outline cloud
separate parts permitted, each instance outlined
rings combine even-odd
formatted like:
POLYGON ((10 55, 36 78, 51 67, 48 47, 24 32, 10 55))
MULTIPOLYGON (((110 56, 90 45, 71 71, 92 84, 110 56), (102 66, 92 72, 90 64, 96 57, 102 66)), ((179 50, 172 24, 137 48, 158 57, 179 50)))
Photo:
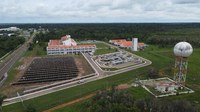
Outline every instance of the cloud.
POLYGON ((1 8, 0 13, 0 22, 4 23, 7 22, 158 22, 167 21, 171 22, 189 21, 200 22, 200 4, 199 0, 162 0, 164 1, 158 0, 55 0, 1 0, 0 5, 1 8))
POLYGON ((199 0, 174 0, 173 3, 178 4, 195 4, 200 2, 199 0))

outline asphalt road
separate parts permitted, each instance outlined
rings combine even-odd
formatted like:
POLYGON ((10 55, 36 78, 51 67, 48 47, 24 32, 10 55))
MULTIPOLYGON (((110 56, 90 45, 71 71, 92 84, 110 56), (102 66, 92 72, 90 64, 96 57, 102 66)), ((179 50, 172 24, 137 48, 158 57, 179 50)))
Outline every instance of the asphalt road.
POLYGON ((33 34, 28 41, 27 41, 13 52, 8 56, 7 56, 1 64, 0 67, 0 79, 6 74, 15 63, 16 61, 20 59, 20 58, 23 54, 24 53, 27 51, 29 42, 32 42, 33 37, 36 35, 36 32, 34 33, 33 34))
MULTIPOLYGON (((91 58, 89 54, 83 54, 84 58, 85 57, 89 64, 93 66, 93 68, 97 74, 97 76, 86 79, 85 78, 83 83, 80 84, 82 84, 93 81, 105 78, 122 73, 132 70, 147 66, 151 64, 152 62, 144 58, 140 57, 136 55, 134 55, 144 60, 144 63, 138 65, 127 67, 126 68, 114 71, 110 71, 106 72, 101 69, 91 58)), ((75 82, 68 83, 61 85, 50 88, 35 92, 28 94, 23 95, 19 97, 10 98, 5 100, 3 104, 3 106, 9 105, 15 103, 20 102, 21 99, 26 100, 41 96, 47 94, 62 90, 79 85, 80 85, 79 81, 75 81, 75 82)), ((108 44, 109 46, 116 47, 114 46, 108 44)), ((120 48, 119 50, 121 50, 120 48)), ((124 51, 123 49, 122 51, 124 51)))
POLYGON ((109 75, 110 73, 110 75, 114 74, 118 74, 129 71, 139 68, 147 66, 152 64, 153 63, 149 60, 134 54, 127 51, 118 47, 119 46, 115 46, 111 44, 101 41, 96 41, 99 43, 103 43, 113 48, 115 48, 119 50, 117 51, 122 51, 132 55, 134 55, 134 57, 137 57, 143 60, 145 62, 141 64, 140 64, 127 67, 126 67, 122 69, 117 70, 112 72, 113 71, 105 72, 109 75))
POLYGON ((101 76, 105 75, 104 71, 94 62, 88 53, 84 53, 86 54, 82 54, 89 63, 93 68, 98 75, 101 76))
MULTIPOLYGON (((78 85, 80 85, 79 81, 75 81, 73 82, 72 82, 61 85, 46 89, 39 91, 38 91, 31 93, 27 94, 17 97, 15 97, 4 100, 3 106, 5 106, 19 102, 21 102, 21 100, 26 100, 30 99, 44 95, 49 94, 53 92, 59 91, 69 88, 74 87, 78 85)), ((80 84, 82 84, 93 81, 94 80, 98 78, 94 77, 89 77, 91 78, 87 78, 83 83, 80 84)))

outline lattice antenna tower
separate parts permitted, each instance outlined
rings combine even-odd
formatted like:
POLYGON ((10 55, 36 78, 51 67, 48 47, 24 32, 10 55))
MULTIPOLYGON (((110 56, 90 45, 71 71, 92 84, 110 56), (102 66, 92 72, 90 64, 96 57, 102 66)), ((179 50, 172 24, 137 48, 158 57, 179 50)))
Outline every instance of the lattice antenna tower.
POLYGON ((174 78, 175 82, 179 85, 184 85, 186 80, 187 69, 188 63, 188 57, 192 54, 193 50, 192 45, 187 42, 180 42, 176 44, 174 48, 174 55, 176 56, 175 63, 174 78))

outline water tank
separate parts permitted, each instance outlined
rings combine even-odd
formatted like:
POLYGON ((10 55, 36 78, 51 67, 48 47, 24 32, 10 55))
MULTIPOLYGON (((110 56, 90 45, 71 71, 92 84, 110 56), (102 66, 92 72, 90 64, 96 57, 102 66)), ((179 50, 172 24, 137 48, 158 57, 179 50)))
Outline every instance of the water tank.
POLYGON ((132 50, 134 51, 138 51, 138 38, 132 38, 132 50))
POLYGON ((192 48, 191 44, 190 44, 187 42, 180 42, 176 44, 174 48, 174 52, 175 56, 185 57, 189 57, 192 53, 193 52, 193 48, 192 48))

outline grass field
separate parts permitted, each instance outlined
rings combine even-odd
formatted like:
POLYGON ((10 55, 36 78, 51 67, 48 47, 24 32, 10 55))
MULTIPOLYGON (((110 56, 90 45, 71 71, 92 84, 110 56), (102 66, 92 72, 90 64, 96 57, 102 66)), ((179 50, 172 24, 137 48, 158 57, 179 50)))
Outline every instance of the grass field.
POLYGON ((8 75, 7 79, 4 84, 6 85, 10 83, 14 78, 17 71, 17 70, 13 68, 15 68, 22 64, 22 63, 23 62, 20 61, 16 62, 8 73, 8 75))
MULTIPOLYGON (((153 63, 151 66, 142 68, 124 73, 104 79, 99 80, 95 81, 82 85, 71 88, 57 92, 46 95, 36 98, 30 100, 24 101, 25 105, 29 105, 30 104, 34 106, 38 111, 42 111, 78 98, 89 94, 99 90, 105 89, 112 86, 113 85, 129 82, 137 78, 142 79, 146 79, 147 77, 147 72, 149 68, 154 67, 158 69, 159 70, 167 70, 173 67, 174 65, 174 59, 172 49, 160 49, 156 47, 152 46, 150 46, 146 51, 142 52, 133 52, 136 54, 144 57, 152 61, 153 63)), ((189 59, 189 66, 187 82, 187 86, 188 86, 196 91, 194 94, 182 95, 178 96, 166 97, 165 99, 173 100, 178 99, 185 99, 189 100, 193 102, 200 102, 199 96, 200 92, 200 77, 198 73, 199 67, 200 67, 200 63, 198 58, 200 54, 200 49, 195 49, 194 53, 193 54, 189 59)), ((151 96, 146 91, 141 88, 130 88, 129 91, 137 98, 143 98, 144 96, 149 97, 151 96)), ((3 108, 4 112, 22 112, 23 108, 21 103, 18 103, 4 107, 3 108)), ((81 104, 77 104, 73 105, 66 108, 67 109, 76 108, 76 110, 74 111, 68 111, 71 112, 78 112, 79 107, 78 109, 76 106, 81 107, 81 104)), ((56 112, 65 112, 60 109, 56 112)), ((172 75, 169 76, 172 77, 172 75)))
POLYGON ((115 49, 97 49, 95 53, 93 54, 96 55, 100 55, 110 53, 117 52, 117 50, 115 49))
POLYGON ((96 51, 94 54, 95 55, 100 55, 110 53, 117 52, 117 49, 113 48, 109 48, 111 47, 103 43, 96 43, 97 50, 96 51))
POLYGON ((47 54, 45 50, 44 49, 45 46, 42 45, 41 47, 39 44, 36 44, 33 48, 33 50, 28 50, 25 54, 24 56, 26 57, 29 56, 33 57, 38 56, 45 56, 47 54))
MULTIPOLYGON (((198 55, 200 55, 200 49, 195 49, 193 54, 191 58, 190 56, 189 63, 189 69, 187 82, 189 87, 193 88, 196 92, 193 94, 188 94, 176 96, 172 96, 163 98, 163 99, 172 100, 183 100, 183 99, 196 103, 200 102, 200 99, 198 98, 198 94, 200 94, 200 82, 198 82, 200 79, 200 77, 198 76, 199 62, 196 62, 197 60, 198 55), (196 87, 193 86, 195 83, 196 87), (193 80, 190 79, 192 78, 193 80), (194 80, 195 78, 195 82, 194 80), (198 88, 197 86, 198 84, 198 88)), ((152 66, 159 68, 159 64, 161 68, 167 68, 165 64, 161 62, 162 58, 163 58, 169 62, 170 66, 167 67, 173 66, 174 60, 173 53, 171 49, 160 49, 160 51, 157 47, 153 46, 152 46, 147 49, 146 53, 142 52, 137 52, 136 54, 143 56, 149 59, 150 57, 153 62, 153 64, 152 66), (151 54, 155 56, 148 55, 146 54, 151 54), (158 60, 157 60, 153 58, 158 58, 158 60), (160 60, 160 63, 156 61, 160 60)), ((85 102, 81 102, 76 104, 55 110, 54 112, 81 112, 81 111, 84 107, 86 100, 85 102)), ((131 88, 127 90, 131 93, 132 93, 135 98, 138 99, 146 97, 152 97, 149 93, 142 88, 131 88)), ((169 75, 169 77, 172 77, 174 75, 169 75)), ((200 108, 200 105, 199 106, 200 108)))
POLYGON ((108 49, 109 47, 109 46, 103 43, 97 43, 95 44, 97 48, 99 48, 108 49))

